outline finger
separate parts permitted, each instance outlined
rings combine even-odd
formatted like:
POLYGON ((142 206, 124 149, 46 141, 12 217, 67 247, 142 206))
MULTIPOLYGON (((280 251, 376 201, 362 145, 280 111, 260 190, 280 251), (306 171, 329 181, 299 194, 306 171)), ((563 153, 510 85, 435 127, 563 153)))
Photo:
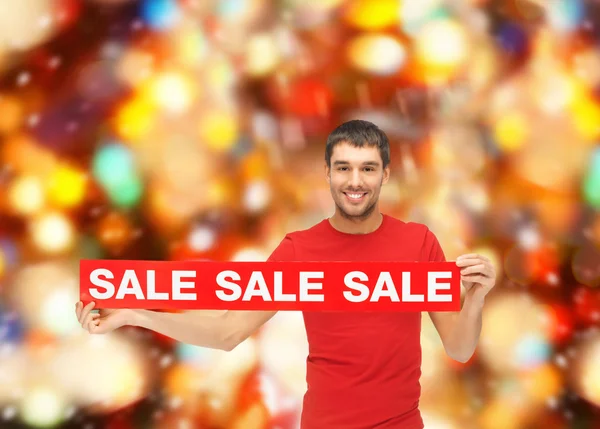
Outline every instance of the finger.
POLYGON ((487 281, 489 281, 489 278, 482 275, 481 275, 475 274, 477 275, 465 276, 461 276, 462 279, 468 282, 477 283, 487 284, 487 281))
POLYGON ((98 319, 97 319, 89 322, 86 326, 86 330, 90 333, 94 333, 94 332, 96 328, 100 323, 101 321, 98 319))
POLYGON ((493 264, 490 262, 484 262, 484 269, 482 270, 482 274, 486 276, 486 277, 495 278, 496 274, 495 275, 495 270, 493 264))
POLYGON ((90 303, 84 307, 81 305, 82 308, 80 310, 78 319, 81 324, 85 318, 85 317, 89 312, 93 306, 95 304, 92 302, 90 303))
POLYGON ((472 253, 468 254, 464 254, 457 257, 457 260, 466 259, 481 259, 486 261, 491 262, 486 256, 476 253, 472 253))
POLYGON ((485 268, 483 269, 488 270, 493 270, 493 264, 487 260, 471 258, 472 259, 458 260, 456 261, 456 265, 462 268, 462 267, 466 267, 470 266, 483 264, 485 268))
POLYGON ((491 263, 491 260, 487 257, 479 254, 473 253, 469 254, 467 254, 458 256, 455 261, 460 261, 474 259, 486 262, 491 263))
POLYGON ((87 327, 88 323, 93 320, 94 313, 88 313, 84 319, 83 320, 82 325, 84 328, 87 327))
POLYGON ((487 281, 491 281, 495 278, 490 276, 483 274, 485 273, 473 273, 471 274, 461 275, 461 278, 467 281, 476 282, 480 282, 481 280, 479 279, 483 279, 487 281))
POLYGON ((485 264, 479 264, 471 266, 461 269, 461 275, 465 275, 475 273, 483 273, 486 269, 486 268, 485 264))
POLYGON ((463 254, 458 256, 457 259, 458 260, 464 259, 479 258, 479 255, 476 253, 470 253, 468 254, 463 254))
POLYGON ((80 314, 80 320, 79 318, 80 323, 82 323, 93 308, 95 306, 95 302, 92 302, 85 306, 80 314))
POLYGON ((97 323, 93 323, 90 327, 90 330, 89 330, 91 334, 105 334, 111 331, 111 327, 110 324, 105 321, 101 320, 98 320, 97 323))
POLYGON ((481 260, 483 259, 475 258, 469 258, 465 259, 457 259, 456 261, 456 265, 460 267, 464 267, 473 265, 480 264, 485 261, 481 260))
POLYGON ((464 275, 480 274, 490 278, 495 278, 495 273, 492 266, 485 264, 480 264, 463 268, 461 270, 461 274, 464 275))
POLYGON ((84 309, 84 306, 82 301, 79 301, 76 305, 76 312, 79 323, 82 319, 82 313, 84 309))

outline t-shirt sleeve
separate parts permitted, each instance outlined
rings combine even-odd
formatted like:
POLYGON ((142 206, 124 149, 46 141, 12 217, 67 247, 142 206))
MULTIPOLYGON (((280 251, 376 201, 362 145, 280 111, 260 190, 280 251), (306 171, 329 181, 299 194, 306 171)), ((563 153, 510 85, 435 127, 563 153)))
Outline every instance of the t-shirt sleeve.
POLYGON ((275 248, 267 260, 267 262, 276 262, 295 261, 295 252, 294 245, 292 239, 288 234, 282 240, 279 245, 275 248))
POLYGON ((446 260, 445 255, 437 238, 433 232, 428 228, 426 230, 425 237, 422 249, 422 260, 430 262, 445 262, 446 260))

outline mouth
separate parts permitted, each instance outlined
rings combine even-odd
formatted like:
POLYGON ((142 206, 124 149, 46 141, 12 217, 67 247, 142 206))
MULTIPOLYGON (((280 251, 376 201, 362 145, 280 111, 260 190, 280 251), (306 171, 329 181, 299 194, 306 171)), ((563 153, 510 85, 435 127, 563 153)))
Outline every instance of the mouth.
POLYGON ((348 193, 344 192, 345 195, 348 200, 355 203, 356 202, 360 202, 364 200, 367 194, 368 193, 348 193))

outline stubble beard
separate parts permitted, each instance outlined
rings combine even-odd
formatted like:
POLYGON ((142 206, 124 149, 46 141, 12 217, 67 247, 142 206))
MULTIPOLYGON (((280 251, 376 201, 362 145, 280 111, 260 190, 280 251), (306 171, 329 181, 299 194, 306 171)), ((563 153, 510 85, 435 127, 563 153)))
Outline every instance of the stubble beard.
POLYGON ((336 202, 336 206, 341 216, 346 219, 352 221, 356 222, 357 221, 361 221, 366 219, 372 214, 375 209, 377 203, 377 199, 361 213, 357 215, 352 215, 348 213, 336 202))

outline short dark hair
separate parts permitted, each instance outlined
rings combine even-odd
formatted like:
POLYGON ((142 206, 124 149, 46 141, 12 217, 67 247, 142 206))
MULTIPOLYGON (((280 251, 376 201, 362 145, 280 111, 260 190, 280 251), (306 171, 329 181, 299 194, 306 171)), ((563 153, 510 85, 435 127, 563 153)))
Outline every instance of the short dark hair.
POLYGON ((341 124, 330 133, 327 140, 325 152, 325 160, 328 167, 331 167, 331 158, 335 145, 346 142, 356 147, 373 146, 377 147, 383 162, 383 168, 386 168, 390 162, 390 149, 388 137, 381 129, 371 122, 363 120, 351 120, 341 124))

